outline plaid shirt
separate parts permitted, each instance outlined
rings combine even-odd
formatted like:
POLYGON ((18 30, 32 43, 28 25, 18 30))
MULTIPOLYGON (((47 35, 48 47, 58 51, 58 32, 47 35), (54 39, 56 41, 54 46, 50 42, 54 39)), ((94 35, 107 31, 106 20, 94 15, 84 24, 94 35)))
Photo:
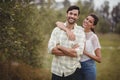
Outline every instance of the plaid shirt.
POLYGON ((76 68, 81 68, 81 66, 79 62, 80 60, 81 54, 83 54, 84 45, 85 41, 85 34, 83 28, 81 26, 77 26, 77 25, 76 23, 73 30, 72 30, 76 37, 76 40, 74 41, 70 41, 67 36, 66 32, 65 32, 57 27, 54 29, 51 35, 51 37, 48 44, 48 49, 49 53, 52 53, 52 49, 57 46, 55 45, 59 43, 62 47, 63 46, 68 48, 72 48, 73 45, 77 44, 81 45, 76 49, 75 49, 77 53, 77 57, 63 56, 58 56, 54 55, 53 57, 52 66, 52 73, 57 74, 55 75, 62 76, 64 73, 64 76, 66 76, 70 75, 75 72, 76 68))

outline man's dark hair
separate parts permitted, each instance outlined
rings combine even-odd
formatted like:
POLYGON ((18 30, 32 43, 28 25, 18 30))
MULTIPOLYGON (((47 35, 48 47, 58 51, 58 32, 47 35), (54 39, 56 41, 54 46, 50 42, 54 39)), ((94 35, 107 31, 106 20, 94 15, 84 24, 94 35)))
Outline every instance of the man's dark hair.
POLYGON ((72 10, 78 10, 78 16, 80 13, 80 8, 78 6, 72 5, 74 6, 70 6, 67 10, 67 13, 72 10))

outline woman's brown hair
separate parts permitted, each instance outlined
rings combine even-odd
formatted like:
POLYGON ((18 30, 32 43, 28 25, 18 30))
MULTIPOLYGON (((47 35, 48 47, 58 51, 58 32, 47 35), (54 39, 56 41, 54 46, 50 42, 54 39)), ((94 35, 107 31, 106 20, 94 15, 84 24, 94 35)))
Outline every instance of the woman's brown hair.
MULTIPOLYGON (((94 14, 90 14, 89 16, 92 16, 94 19, 94 24, 92 25, 97 25, 98 21, 99 21, 98 17, 94 14)), ((95 32, 94 28, 91 28, 91 31, 95 33, 95 32)))

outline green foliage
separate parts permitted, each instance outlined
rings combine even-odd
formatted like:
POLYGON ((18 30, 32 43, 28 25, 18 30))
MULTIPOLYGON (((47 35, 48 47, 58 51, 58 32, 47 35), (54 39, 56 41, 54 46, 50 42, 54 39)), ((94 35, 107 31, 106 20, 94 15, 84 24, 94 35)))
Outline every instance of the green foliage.
POLYGON ((24 6, 20 4, 9 4, 8 2, 8 6, 11 5, 13 6, 11 7, 7 7, 6 9, 5 5, 1 5, 0 16, 1 17, 0 20, 2 23, 0 23, 0 32, 1 36, 0 41, 0 55, 1 53, 0 59, 3 60, 11 60, 20 61, 24 62, 33 66, 37 66, 37 62, 41 61, 36 57, 39 57, 40 53, 38 52, 37 52, 36 48, 38 45, 42 46, 43 39, 44 39, 41 31, 40 28, 36 27, 35 26, 32 21, 37 17, 35 12, 34 11, 35 7, 28 6, 24 6))
POLYGON ((108 21, 102 17, 99 17, 99 22, 96 28, 97 31, 102 33, 106 33, 110 32, 110 25, 108 21))
POLYGON ((115 32, 119 34, 120 34, 120 23, 118 23, 117 25, 116 23, 116 28, 115 32))
POLYGON ((10 60, 14 61, 23 62, 32 66, 37 67, 41 67, 42 65, 43 59, 45 54, 43 56, 43 52, 44 53, 48 53, 44 51, 46 51, 46 46, 48 46, 43 43, 46 42, 46 36, 49 36, 51 32, 55 26, 55 22, 58 20, 64 20, 65 16, 64 18, 65 15, 61 10, 61 12, 57 11, 55 11, 51 9, 42 8, 38 10, 35 5, 26 5, 19 3, 11 2, 5 3, 1 3, 0 6, 1 6, 0 13, 0 22, 1 20, 0 27, 0 31, 1 35, 0 42, 0 59, 3 61, 10 60), (6 5, 7 3, 8 7, 6 5), (62 15, 64 14, 64 16, 62 15))

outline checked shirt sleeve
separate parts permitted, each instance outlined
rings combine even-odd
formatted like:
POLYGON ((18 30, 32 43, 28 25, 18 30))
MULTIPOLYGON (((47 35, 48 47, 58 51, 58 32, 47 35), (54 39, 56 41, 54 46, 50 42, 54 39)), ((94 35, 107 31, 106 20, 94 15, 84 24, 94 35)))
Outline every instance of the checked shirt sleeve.
POLYGON ((48 43, 48 53, 52 53, 52 50, 56 45, 58 43, 57 38, 57 29, 58 31, 57 27, 52 31, 50 39, 48 43))

